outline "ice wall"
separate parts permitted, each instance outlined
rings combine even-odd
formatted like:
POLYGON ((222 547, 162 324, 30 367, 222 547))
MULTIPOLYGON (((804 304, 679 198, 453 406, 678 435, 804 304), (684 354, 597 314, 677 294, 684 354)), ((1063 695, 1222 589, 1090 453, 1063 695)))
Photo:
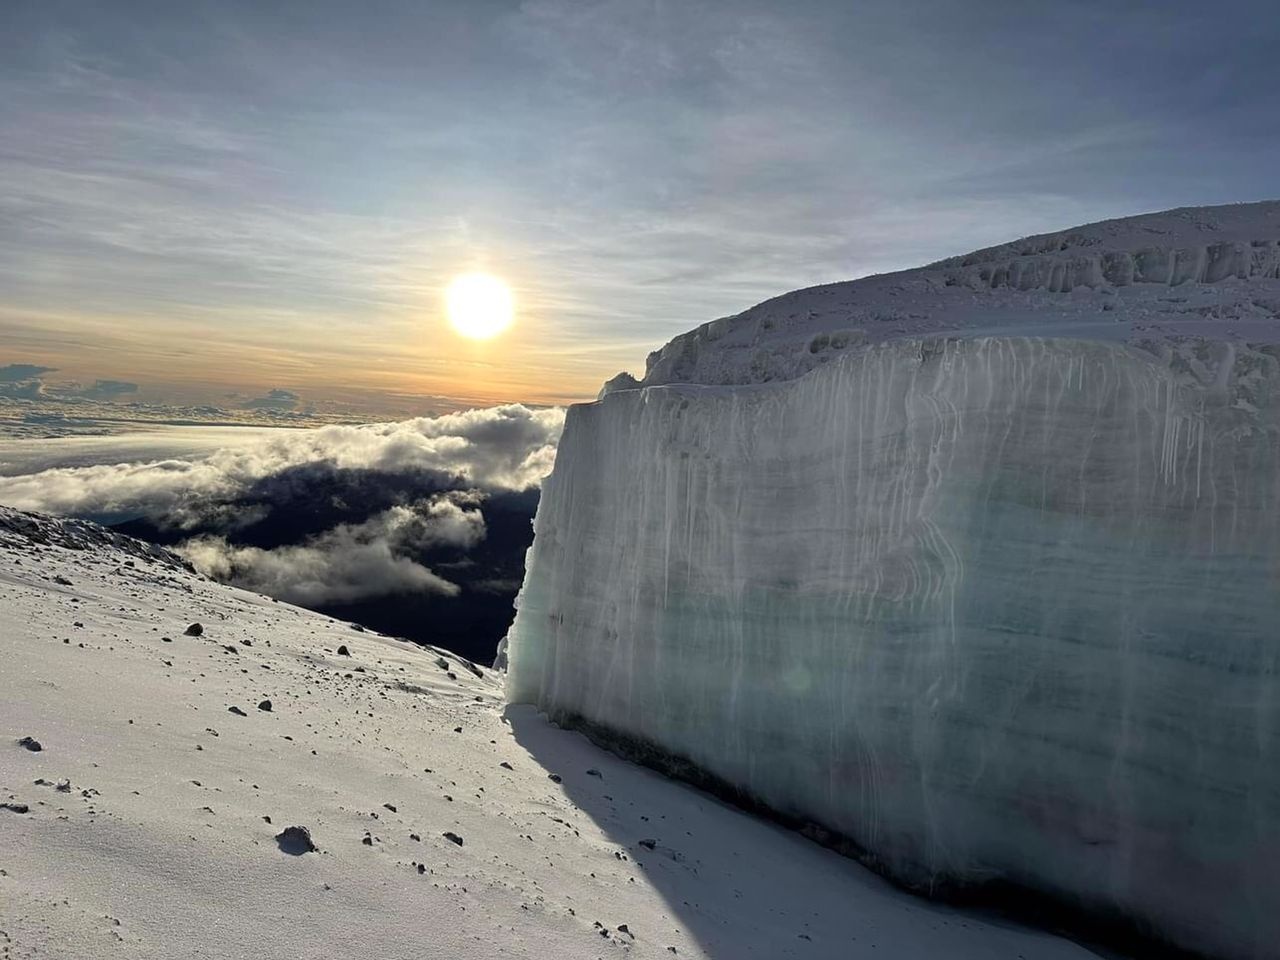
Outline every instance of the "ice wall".
POLYGON ((814 822, 854 840, 892 877, 924 889, 1003 881, 1100 913, 1116 912, 1169 943, 1231 959, 1277 956, 1280 915, 1280 348, 1197 341, 1174 347, 1041 339, 895 340, 848 353, 796 380, 728 389, 684 384, 622 390, 571 410, 554 471, 544 487, 524 589, 509 644, 509 698, 647 742, 736 785, 783 814, 814 822))

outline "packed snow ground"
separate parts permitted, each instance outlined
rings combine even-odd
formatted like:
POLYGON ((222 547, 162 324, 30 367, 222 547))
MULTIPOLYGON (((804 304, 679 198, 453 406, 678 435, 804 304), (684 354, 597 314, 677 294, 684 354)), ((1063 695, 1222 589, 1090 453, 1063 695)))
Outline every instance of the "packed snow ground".
POLYGON ((581 736, 552 728, 528 707, 504 708, 500 680, 452 655, 365 632, 308 611, 204 580, 162 553, 90 526, 0 511, 0 957, 474 958, 705 957, 728 958, 1085 958, 1090 953, 1068 941, 914 899, 841 856, 595 748, 581 736), (289 856, 274 837, 291 825, 307 826, 318 852, 289 856), (18 742, 29 736, 42 746, 37 753, 18 742))

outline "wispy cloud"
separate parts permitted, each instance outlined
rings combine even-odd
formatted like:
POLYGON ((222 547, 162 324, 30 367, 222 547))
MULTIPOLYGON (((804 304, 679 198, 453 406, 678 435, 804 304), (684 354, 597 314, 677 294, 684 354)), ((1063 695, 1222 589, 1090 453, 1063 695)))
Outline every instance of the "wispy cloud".
POLYGON ((389 3, 376 18, 328 4, 297 17, 263 4, 178 5, 143 21, 87 4, 26 5, 0 44, 0 289, 0 337, 23 345, 25 362, 143 383, 205 377, 213 389, 319 391, 337 381, 375 392, 552 401, 593 394, 597 382, 680 330, 792 287, 903 267, 1022 234, 1160 206, 1252 198, 1270 192, 1280 136, 1280 93, 1268 82, 1279 25, 1260 1, 1247 32, 1209 10, 1086 3, 972 15, 972 9, 928 0, 837 4, 529 0, 516 6, 389 3), (440 321, 439 292, 453 273, 479 265, 501 272, 515 284, 522 322, 503 343, 487 349, 457 342, 440 321))

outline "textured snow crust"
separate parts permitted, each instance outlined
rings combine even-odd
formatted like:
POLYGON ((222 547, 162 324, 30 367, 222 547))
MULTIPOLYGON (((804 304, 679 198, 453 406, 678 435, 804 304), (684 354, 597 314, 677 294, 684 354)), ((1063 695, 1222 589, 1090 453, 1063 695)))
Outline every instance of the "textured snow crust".
MULTIPOLYGON (((887 874, 925 891, 997 883, 1027 888, 1100 918, 1122 918, 1153 939, 1222 958, 1280 957, 1280 591, 1280 346, 1203 337, 892 337, 856 350, 827 333, 832 359, 779 382, 713 386, 736 378, 758 382, 734 345, 744 329, 785 308, 779 299, 724 323, 714 350, 670 346, 650 366, 647 389, 618 390, 570 411, 554 471, 545 484, 517 618, 509 637, 508 699, 650 743, 723 779, 786 816, 815 822, 850 839, 887 874)), ((1001 248, 930 269, 977 278, 1025 255, 1001 248)), ((1280 288, 1265 256, 1259 274, 1194 285, 1197 290, 1280 288)), ((960 285, 975 302, 994 295, 960 285)), ((811 304, 817 290, 788 296, 811 304)), ((1274 225, 1277 204, 1260 208, 1274 225)))
MULTIPOLYGON (((643 385, 670 383, 738 384, 794 378, 860 346, 902 337, 1011 335, 1123 341, 1186 336, 1268 343, 1280 342, 1280 201, 1183 209, 1104 222, 1020 240, 912 270, 793 291, 729 317, 717 319, 680 336, 649 356, 643 385)), ((624 374, 605 386, 608 391, 633 387, 636 382, 624 374)))

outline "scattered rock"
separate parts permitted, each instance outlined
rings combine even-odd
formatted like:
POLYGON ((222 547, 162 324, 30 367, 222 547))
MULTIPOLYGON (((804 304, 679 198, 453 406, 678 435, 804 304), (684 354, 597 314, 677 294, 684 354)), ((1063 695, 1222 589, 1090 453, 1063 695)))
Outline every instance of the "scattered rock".
POLYGON ((64 586, 71 586, 73 582, 61 575, 56 575, 53 579, 54 583, 64 586))
POLYGON ((548 779, 549 779, 553 782, 558 784, 562 782, 562 776, 553 773, 548 775, 548 779))
POLYGON ((196 622, 189 625, 184 631, 184 635, 197 637, 202 635, 204 631, 202 624, 196 622))
POLYGON ((349 624, 350 628, 356 632, 360 632, 362 633, 366 632, 366 629, 363 625, 356 623, 349 624))
POLYGON ((390 803, 384 803, 383 806, 386 809, 392 812, 397 812, 397 807, 390 803))
POLYGON ((272 702, 268 699, 265 699, 257 705, 260 711, 269 712, 273 710, 272 702))
MULTIPOLYGON (((313 842, 308 829, 302 826, 288 826, 275 837, 280 850, 285 853, 294 856, 298 856, 319 850, 313 842)), ((264 818, 269 822, 269 818, 264 818)))
POLYGON ((24 736, 17 741, 17 744, 32 752, 41 752, 43 748, 40 742, 29 736, 24 736))
POLYGON ((342 656, 350 657, 351 655, 346 645, 340 645, 337 650, 337 655, 342 656))
POLYGON ((616 928, 618 932, 625 934, 635 940, 635 936, 631 932, 627 924, 623 923, 618 925, 616 928))
POLYGON ((25 814, 29 812, 29 807, 27 804, 18 802, 5 802, 0 804, 0 809, 6 810, 18 814, 25 814))
POLYGON ((417 863, 417 872, 421 875, 425 874, 426 870, 425 865, 421 863, 417 863))
POLYGON ((445 832, 441 835, 446 839, 461 847, 464 842, 460 836, 452 832, 445 832))
POLYGON ((362 839, 362 844, 368 846, 373 846, 373 840, 370 834, 366 833, 362 839))
POLYGON ((656 841, 653 839, 642 839, 637 842, 641 846, 652 851, 656 846, 656 841))
POLYGON ((227 652, 238 656, 239 654, 238 648, 232 645, 222 645, 222 649, 227 652))
POLYGON ((500 767, 504 768, 508 770, 513 770, 512 765, 508 762, 504 761, 500 763, 500 767))
POLYGON ((453 732, 459 734, 463 733, 461 725, 459 726, 454 728, 453 732))
POLYGON ((592 768, 586 771, 586 775, 603 779, 603 774, 598 769, 592 768))
POLYGON ((237 706, 230 706, 227 711, 238 716, 245 717, 248 715, 237 706))

